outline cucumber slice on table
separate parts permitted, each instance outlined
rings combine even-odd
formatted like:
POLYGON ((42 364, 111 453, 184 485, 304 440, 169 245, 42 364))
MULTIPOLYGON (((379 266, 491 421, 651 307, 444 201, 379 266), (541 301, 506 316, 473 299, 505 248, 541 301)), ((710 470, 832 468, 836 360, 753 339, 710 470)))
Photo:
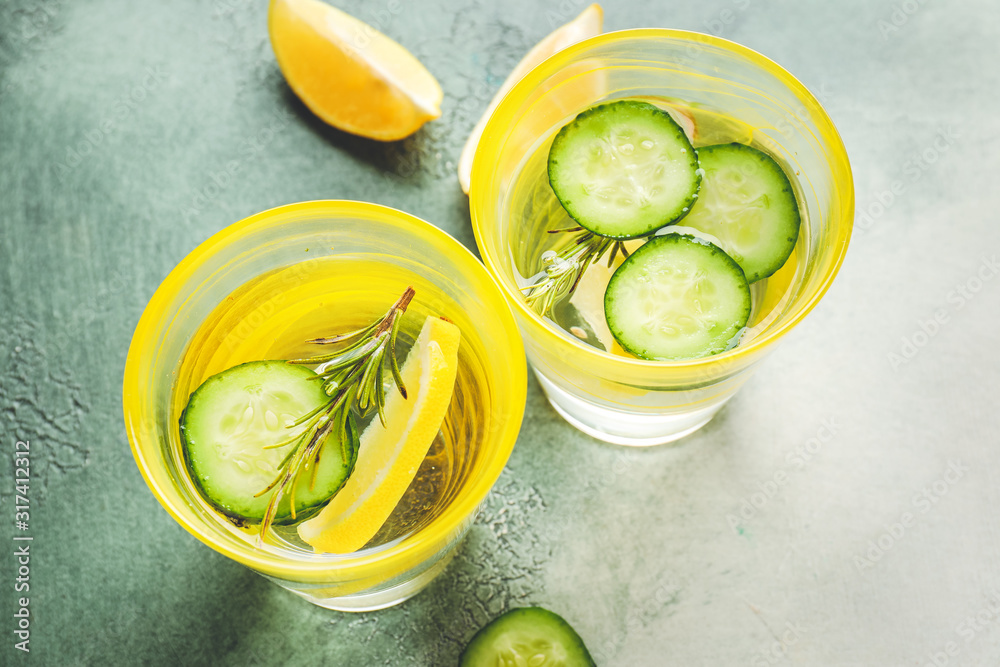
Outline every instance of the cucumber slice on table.
MULTIPOLYGON (((255 361, 236 366, 209 378, 192 394, 181 418, 180 428, 186 462, 192 477, 207 501, 226 515, 250 523, 260 523, 274 490, 254 498, 276 478, 279 466, 293 445, 264 449, 302 434, 306 426, 288 427, 291 423, 328 401, 322 382, 309 380, 317 375, 308 368, 279 361, 255 361)), ((351 442, 347 448, 347 461, 336 436, 331 436, 323 446, 313 485, 311 468, 301 475, 295 488, 296 520, 307 517, 342 487, 352 470, 358 452, 351 442)), ((291 518, 289 489, 279 503, 275 523, 287 523, 291 518)))
POLYGON ((460 658, 459 667, 488 667, 524 665, 535 667, 596 667, 594 662, 582 640, 572 627, 559 615, 539 607, 531 607, 512 610, 500 616, 484 627, 473 637, 460 658))
POLYGON ((751 314, 751 297, 748 283, 740 266, 720 248, 702 239, 682 233, 654 237, 638 249, 615 271, 608 284, 604 302, 605 314, 611 333, 623 348, 637 357, 652 360, 677 360, 697 358, 725 351, 736 343, 751 314))
POLYGON ((752 147, 736 143, 699 148, 698 153, 704 174, 698 201, 685 218, 683 224, 718 238, 724 250, 739 263, 751 283, 770 276, 784 264, 794 249, 800 228, 800 213, 789 179, 780 166, 768 155, 752 147))
POLYGON ((595 106, 583 112, 558 132, 551 146, 548 158, 548 178, 555 195, 571 217, 586 229, 604 237, 626 239, 644 236, 683 217, 692 207, 697 197, 701 179, 697 154, 683 130, 666 111, 644 102, 626 100, 595 106))

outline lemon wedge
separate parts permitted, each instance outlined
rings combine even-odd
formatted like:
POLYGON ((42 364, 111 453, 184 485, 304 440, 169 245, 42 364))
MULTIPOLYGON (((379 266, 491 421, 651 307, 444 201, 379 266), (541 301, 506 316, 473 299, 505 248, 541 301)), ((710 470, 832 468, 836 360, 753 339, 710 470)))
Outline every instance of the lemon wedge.
POLYGON ((401 377, 409 395, 406 400, 393 388, 387 397, 385 407, 386 427, 376 418, 360 437, 360 448, 354 471, 342 488, 317 516, 298 525, 298 535, 318 552, 335 553, 351 553, 363 547, 381 528, 413 480, 441 426, 450 403, 456 379, 460 331, 456 325, 436 317, 428 317, 401 369, 401 377))
POLYGON ((438 82, 422 64, 402 46, 363 22, 319 0, 272 0, 269 11, 269 35, 278 64, 289 85, 309 109, 330 125, 351 133, 382 141, 398 140, 413 133, 428 121, 439 117, 443 92, 438 82))
POLYGON ((472 131, 461 153, 458 166, 458 176, 463 191, 468 195, 470 186, 472 165, 476 150, 487 121, 508 91, 529 71, 549 57, 573 44, 601 33, 603 22, 603 11, 600 5, 595 3, 590 5, 573 20, 555 30, 534 46, 517 65, 498 90, 488 107, 472 131))

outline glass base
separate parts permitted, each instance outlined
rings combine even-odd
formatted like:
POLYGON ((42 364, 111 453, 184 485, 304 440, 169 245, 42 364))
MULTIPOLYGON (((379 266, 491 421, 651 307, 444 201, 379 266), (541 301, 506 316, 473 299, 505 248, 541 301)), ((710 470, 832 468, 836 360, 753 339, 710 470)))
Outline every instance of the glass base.
POLYGON ((268 578, 315 605, 335 611, 359 613, 379 610, 394 606, 403 602, 414 596, 428 586, 435 577, 442 572, 455 555, 455 549, 451 549, 448 553, 429 568, 413 578, 387 588, 336 597, 324 597, 315 590, 304 590, 293 588, 276 579, 268 578))
POLYGON ((576 397, 547 379, 535 368, 534 373, 553 408, 568 422, 581 431, 597 439, 614 444, 641 447, 670 443, 693 433, 708 423, 728 400, 727 396, 707 407, 678 414, 662 415, 653 415, 615 410, 594 404, 576 397))

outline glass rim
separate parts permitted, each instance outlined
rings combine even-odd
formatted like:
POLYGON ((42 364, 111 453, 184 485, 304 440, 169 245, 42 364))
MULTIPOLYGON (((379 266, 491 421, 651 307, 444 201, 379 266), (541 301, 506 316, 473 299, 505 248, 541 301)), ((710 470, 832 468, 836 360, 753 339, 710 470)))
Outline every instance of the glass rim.
MULTIPOLYGON (((795 77, 778 64, 753 49, 723 38, 692 31, 657 28, 641 28, 603 33, 576 43, 551 56, 524 75, 504 97, 487 122, 473 162, 469 197, 473 230, 484 261, 517 314, 534 326, 533 333, 542 333, 538 345, 570 346, 577 353, 624 369, 696 371, 726 365, 738 368, 763 349, 771 346, 796 326, 819 302, 828 290, 843 263, 852 233, 855 199, 852 173, 844 144, 833 122, 814 95, 795 77), (503 274, 491 245, 485 241, 494 225, 487 225, 485 213, 494 203, 488 199, 489 186, 497 174, 495 168, 504 146, 498 132, 490 132, 491 127, 508 128, 517 119, 520 105, 550 77, 588 52, 608 44, 628 40, 665 40, 712 46, 739 56, 777 79, 800 101, 819 131, 820 144, 826 151, 834 182, 848 185, 836 188, 832 198, 839 201, 843 212, 830 243, 834 245, 830 260, 823 267, 817 287, 803 297, 801 306, 779 325, 762 333, 746 344, 709 357, 676 361, 656 361, 620 356, 566 337, 526 304, 521 293, 505 280, 496 277, 503 274)), ((651 61, 637 58, 630 61, 636 63, 651 61)))
POLYGON ((470 250, 443 230, 411 214, 382 205, 350 200, 315 200, 279 206, 251 215, 218 231, 194 249, 172 269, 149 300, 134 331, 126 361, 123 380, 123 413, 131 451, 145 482, 160 504, 182 527, 212 549, 252 569, 271 576, 294 580, 321 581, 324 575, 336 574, 338 582, 376 575, 381 570, 405 563, 418 564, 448 546, 489 493, 509 459, 522 423, 527 387, 527 372, 523 346, 510 309, 498 287, 497 282, 470 250), (489 438, 497 444, 498 454, 487 461, 481 474, 426 527, 386 548, 369 553, 336 555, 333 559, 317 555, 295 560, 262 550, 239 540, 234 548, 199 528, 203 524, 173 485, 160 485, 152 472, 160 467, 155 458, 160 443, 143 442, 143 422, 152 418, 143 412, 143 393, 151 365, 144 360, 169 322, 163 317, 167 306, 184 294, 192 275, 232 243, 269 225, 286 224, 288 215, 355 217, 402 225, 447 250, 449 259, 461 267, 463 274, 477 274, 489 288, 476 293, 495 311, 508 335, 502 337, 510 360, 512 396, 509 405, 516 418, 505 417, 489 438))

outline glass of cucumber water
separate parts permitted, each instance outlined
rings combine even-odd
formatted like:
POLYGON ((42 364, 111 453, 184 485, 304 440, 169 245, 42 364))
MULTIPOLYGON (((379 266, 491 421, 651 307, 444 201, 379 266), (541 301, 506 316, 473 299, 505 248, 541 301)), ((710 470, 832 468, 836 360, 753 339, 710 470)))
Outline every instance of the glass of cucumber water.
POLYGON ((488 123, 474 161, 469 199, 474 231, 486 266, 496 277, 515 314, 533 370, 554 409, 577 428, 603 441, 634 446, 662 444, 682 437, 704 426, 747 380, 755 367, 821 299, 841 266, 851 234, 855 198, 847 153, 833 124, 815 97, 788 72, 755 51, 710 35, 645 28, 600 35, 565 49, 535 68, 508 93, 488 123))
MULTIPOLYGON (((289 205, 257 214, 225 229, 203 243, 171 272, 151 299, 136 328, 127 359, 123 395, 125 419, 134 457, 152 492, 179 524, 208 546, 320 606, 346 611, 365 611, 397 604, 419 591, 444 568, 509 457, 523 418, 527 368, 515 321, 493 278, 467 249, 436 227, 397 210, 360 202, 320 201, 289 205), (322 432, 322 412, 316 413, 318 453, 313 471, 311 456, 305 456, 304 472, 265 522, 269 501, 264 488, 282 464, 293 468, 296 437, 327 396, 350 399, 351 366, 325 383, 313 365, 287 363, 333 348, 333 356, 350 354, 352 343, 317 342, 376 324, 387 312, 397 315, 379 336, 398 354, 401 371, 385 360, 357 368, 354 379, 369 386, 370 409, 351 412, 338 429, 322 432), (367 484, 347 503, 338 539, 333 547, 315 548, 317 530, 305 531, 354 484, 367 484), (420 343, 424 336, 454 331, 450 365, 425 363, 408 376, 409 357, 419 348, 444 360, 444 342, 420 343), (408 401, 415 406, 398 441, 374 436, 384 408, 388 434, 408 401), (435 386, 437 368, 451 368, 444 392, 421 389, 435 386), (412 459, 415 429, 423 431, 423 449, 412 459), (427 425, 416 427, 436 403, 441 411, 427 425), (373 452, 390 452, 381 461, 373 452)), ((357 341, 378 338, 369 332, 357 341)))

